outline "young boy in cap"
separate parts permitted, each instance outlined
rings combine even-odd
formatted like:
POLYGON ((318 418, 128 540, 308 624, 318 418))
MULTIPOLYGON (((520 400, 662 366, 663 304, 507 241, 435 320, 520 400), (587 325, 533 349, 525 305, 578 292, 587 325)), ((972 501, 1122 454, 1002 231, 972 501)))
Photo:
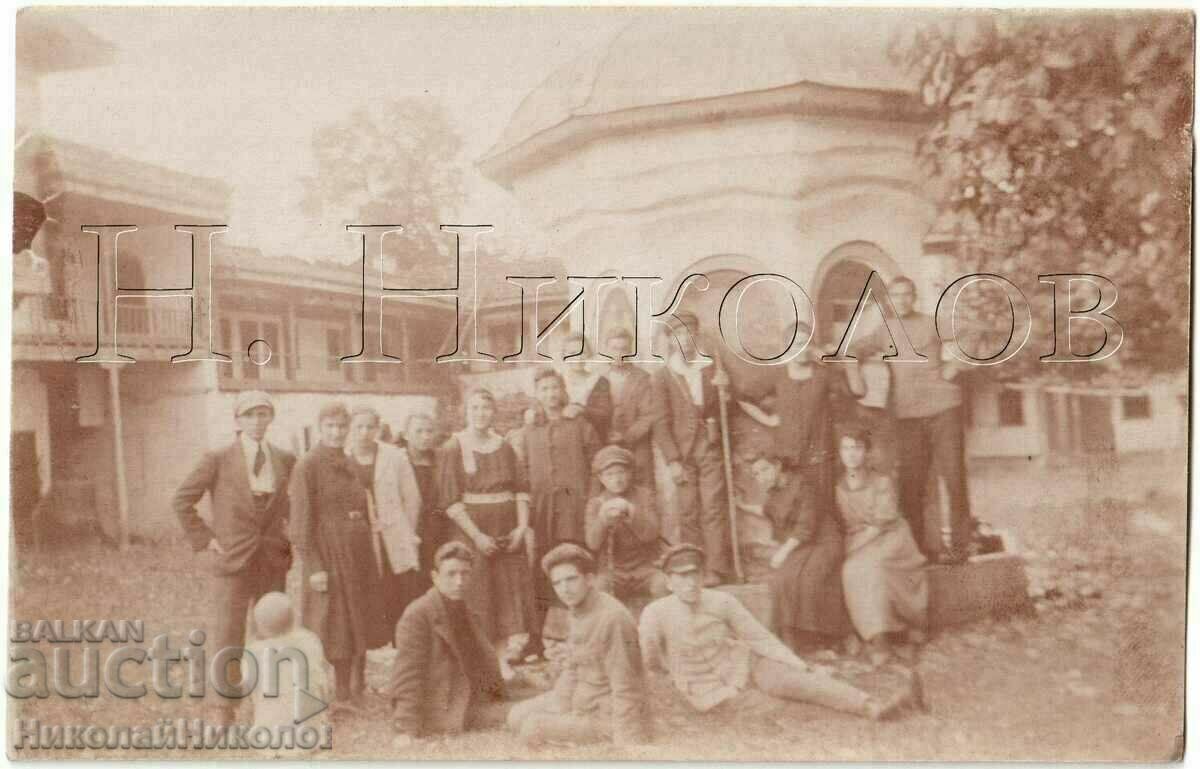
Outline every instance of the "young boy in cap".
POLYGON ((883 703, 854 686, 804 662, 771 633, 731 594, 703 587, 704 552, 696 545, 682 544, 669 549, 661 562, 672 594, 651 603, 640 616, 639 639, 646 669, 669 674, 675 687, 697 711, 709 711, 752 687, 777 698, 811 703, 877 720, 889 717, 910 701, 920 706, 919 679, 911 675, 912 688, 883 703))
MULTIPOLYGON (((179 486, 171 504, 189 545, 201 560, 202 567, 216 575, 213 597, 214 617, 207 636, 211 656, 225 648, 244 646, 247 610, 265 593, 284 590, 286 574, 291 564, 291 549, 285 528, 290 505, 286 488, 296 457, 264 439, 276 411, 267 392, 243 391, 236 399, 234 413, 238 433, 230 446, 207 453, 179 486), (195 509, 205 494, 209 495, 211 514, 207 522, 195 509)), ((225 721, 231 720, 236 700, 222 701, 213 717, 225 721)), ((236 670, 228 679, 235 684, 241 677, 236 670)))
POLYGON ((611 740, 618 744, 639 743, 648 737, 648 714, 642 664, 638 649, 636 623, 627 609, 618 600, 596 588, 596 561, 588 550, 574 543, 562 543, 546 554, 541 564, 559 598, 569 610, 569 628, 563 670, 551 691, 512 707, 507 725, 532 747, 549 742, 578 744, 611 740))
POLYGON ((659 534, 660 527, 652 490, 643 485, 634 485, 633 453, 618 445, 609 445, 597 452, 592 462, 592 471, 601 484, 602 490, 590 498, 585 509, 586 545, 600 555, 601 563, 597 579, 597 587, 624 601, 636 596, 660 597, 667 594, 666 580, 656 565, 661 549, 659 534))

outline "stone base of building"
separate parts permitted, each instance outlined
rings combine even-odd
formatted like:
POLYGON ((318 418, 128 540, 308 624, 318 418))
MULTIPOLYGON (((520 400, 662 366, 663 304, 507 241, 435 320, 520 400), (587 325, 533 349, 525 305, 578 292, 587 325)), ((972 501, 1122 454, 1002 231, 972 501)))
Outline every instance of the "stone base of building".
POLYGON ((1014 553, 995 553, 975 557, 960 565, 932 565, 927 568, 930 590, 929 623, 932 630, 981 619, 990 616, 999 616, 1029 610, 1031 606, 1023 559, 1014 553))
MULTIPOLYGON (((929 628, 935 630, 980 619, 1030 610, 1028 584, 1023 561, 1018 555, 1010 553, 996 553, 974 557, 962 565, 932 565, 927 568, 930 589, 929 628)), ((768 587, 760 582, 740 585, 725 585, 717 588, 733 595, 761 622, 773 631, 777 631, 772 613, 768 587)))

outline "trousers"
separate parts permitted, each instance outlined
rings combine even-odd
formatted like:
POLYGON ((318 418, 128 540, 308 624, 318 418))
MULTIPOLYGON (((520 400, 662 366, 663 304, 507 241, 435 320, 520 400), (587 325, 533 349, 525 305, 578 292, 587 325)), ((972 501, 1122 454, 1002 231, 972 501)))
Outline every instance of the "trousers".
MULTIPOLYGON (((262 569, 253 558, 244 569, 234 574, 216 576, 213 591, 214 613, 211 632, 206 644, 210 660, 222 649, 233 647, 243 648, 246 642, 247 616, 249 611, 259 598, 269 592, 285 590, 286 574, 277 570, 262 569)), ((235 664, 227 667, 225 672, 231 684, 241 681, 240 668, 241 650, 235 656, 235 664)), ((232 707, 237 701, 221 701, 221 707, 232 707)))
POLYGON ((698 438, 689 456, 682 460, 686 479, 678 486, 676 499, 680 525, 680 535, 683 542, 700 546, 705 550, 708 572, 723 576, 732 576, 734 572, 731 548, 730 526, 724 467, 720 447, 698 438))
POLYGON ((558 743, 587 744, 611 740, 611 731, 600 719, 563 712, 553 691, 538 696, 515 705, 508 713, 507 724, 510 730, 519 736, 526 744, 537 745, 549 742, 558 743))
POLYGON ((902 450, 899 456, 899 501, 901 510, 908 522, 919 548, 926 557, 934 558, 948 546, 952 551, 963 552, 969 543, 971 520, 966 475, 965 450, 961 407, 955 407, 932 416, 897 420, 897 439, 902 450), (935 503, 930 511, 927 501, 931 473, 934 480, 944 483, 948 505, 948 520, 942 520, 942 506, 935 503), (948 537, 943 537, 943 529, 948 529, 948 537))
POLYGON ((753 685, 765 694, 781 699, 817 704, 838 711, 864 716, 870 697, 867 693, 847 682, 820 671, 806 671, 778 661, 757 656, 751 671, 753 685))

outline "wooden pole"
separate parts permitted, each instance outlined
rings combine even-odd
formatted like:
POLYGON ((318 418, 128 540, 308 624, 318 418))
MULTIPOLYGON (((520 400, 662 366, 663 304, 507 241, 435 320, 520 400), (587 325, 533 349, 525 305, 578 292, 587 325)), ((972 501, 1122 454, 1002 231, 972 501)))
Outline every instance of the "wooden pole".
POLYGON ((732 463, 731 443, 729 434, 728 399, 728 385, 718 385, 718 393, 720 424, 720 429, 728 511, 730 526, 730 538, 736 578, 739 584, 746 582, 741 561, 738 531, 738 520, 732 463))
POLYGON ((127 474, 124 453, 123 423, 121 406, 119 372, 121 364, 101 364, 108 371, 109 379, 110 409, 112 413, 114 449, 113 454, 115 463, 118 512, 118 546, 121 551, 127 550, 129 543, 129 505, 127 483, 127 474))

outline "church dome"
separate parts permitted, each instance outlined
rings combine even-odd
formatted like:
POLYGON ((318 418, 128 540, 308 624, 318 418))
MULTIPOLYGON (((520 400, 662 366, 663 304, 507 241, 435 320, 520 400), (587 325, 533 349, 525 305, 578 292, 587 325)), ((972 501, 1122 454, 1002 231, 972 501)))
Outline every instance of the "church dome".
POLYGON ((678 9, 658 10, 625 26, 609 43, 585 52, 570 64, 556 72, 524 98, 488 158, 500 155, 541 133, 571 120, 638 108, 715 98, 808 83, 838 88, 909 93, 915 92, 915 77, 889 56, 889 49, 898 34, 922 23, 922 10, 792 8, 787 10, 731 8, 716 10, 678 9))

